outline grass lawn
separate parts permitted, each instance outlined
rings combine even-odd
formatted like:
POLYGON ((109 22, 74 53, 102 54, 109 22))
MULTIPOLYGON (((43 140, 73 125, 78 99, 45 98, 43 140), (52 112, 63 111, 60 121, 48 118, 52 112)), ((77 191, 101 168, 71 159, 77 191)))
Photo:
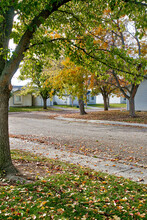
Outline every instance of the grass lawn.
MULTIPOLYGON (((110 106, 110 108, 126 108, 126 104, 115 103, 111 103, 110 106)), ((104 104, 88 104, 88 106, 99 107, 100 108, 104 108, 104 104)))
MULTIPOLYGON (((9 112, 24 112, 39 111, 51 111, 56 110, 54 111, 58 111, 61 109, 56 109, 56 106, 58 107, 64 108, 68 108, 77 109, 77 106, 65 105, 55 105, 55 106, 49 107, 47 109, 43 109, 43 107, 33 107, 35 106, 31 107, 11 107, 9 108, 9 112)), ((123 108, 121 107, 125 108, 126 106, 126 104, 111 104, 110 107, 113 108, 123 108)), ((92 106, 97 107, 104 108, 104 105, 102 104, 98 104, 92 105, 93 104, 87 106, 92 106)))
MULTIPOLYGON (((111 105, 110 103, 110 108, 126 108, 126 104, 112 103, 111 105)), ((77 109, 77 106, 67 105, 55 105, 58 107, 69 108, 73 108, 77 109)), ((102 108, 104 108, 104 104, 88 104, 87 106, 97 107, 102 108)))
POLYGON ((52 107, 48 107, 47 109, 43 109, 43 107, 36 107, 32 106, 34 107, 11 107, 9 108, 9 112, 24 112, 39 111, 51 111, 55 110, 56 112, 56 110, 59 111, 59 109, 56 109, 52 107))
POLYGON ((56 105, 53 107, 57 107, 55 106, 63 108, 68 108, 77 109, 77 106, 67 105, 56 105))
POLYGON ((43 158, 42 159, 32 155, 18 151, 12 151, 12 157, 16 166, 25 174, 30 175, 34 178, 34 182, 26 185, 11 185, 1 181, 0 194, 0 219, 46 219, 44 220, 53 219, 80 219, 86 220, 87 219, 113 219, 117 220, 126 219, 146 219, 145 213, 146 207, 146 185, 140 185, 129 180, 124 179, 120 177, 109 176, 109 175, 66 163, 60 162, 56 160, 51 160, 43 158))

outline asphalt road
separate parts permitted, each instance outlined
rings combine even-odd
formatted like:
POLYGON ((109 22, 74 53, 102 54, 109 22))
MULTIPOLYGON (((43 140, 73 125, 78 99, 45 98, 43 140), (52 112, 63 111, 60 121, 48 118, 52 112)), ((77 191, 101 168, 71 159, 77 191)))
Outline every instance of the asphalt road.
POLYGON ((77 146, 81 147, 84 146, 94 150, 98 150, 99 156, 106 157, 116 158, 117 157, 123 160, 127 160, 132 157, 133 162, 136 161, 141 164, 147 165, 147 128, 139 128, 135 127, 110 125, 98 124, 93 124, 86 122, 75 122, 65 121, 54 119, 49 119, 48 116, 49 113, 30 112, 32 113, 13 113, 9 115, 9 130, 10 134, 17 135, 32 135, 39 138, 45 137, 54 142, 55 143, 66 144, 72 146, 77 146))

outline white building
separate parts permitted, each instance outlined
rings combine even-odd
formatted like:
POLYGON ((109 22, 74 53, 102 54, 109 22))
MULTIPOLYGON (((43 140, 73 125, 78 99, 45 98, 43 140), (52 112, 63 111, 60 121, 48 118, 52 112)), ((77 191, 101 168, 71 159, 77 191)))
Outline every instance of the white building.
MULTIPOLYGON (((119 97, 115 95, 109 97, 109 102, 110 104, 115 103, 124 103, 125 105, 126 101, 126 98, 122 97, 119 97)), ((104 97, 100 94, 96 96, 96 104, 103 104, 104 103, 103 98, 104 97)))
MULTIPOLYGON (((21 95, 20 96, 20 92, 22 88, 22 86, 13 86, 12 93, 12 95, 9 100, 9 106, 12 107, 35 106, 43 106, 43 100, 41 96, 37 96, 36 98, 33 94, 21 95)), ((70 96, 66 95, 65 96, 61 98, 56 95, 52 98, 54 99, 47 99, 47 106, 51 106, 55 104, 58 105, 71 105, 78 106, 78 101, 77 96, 74 100, 72 104, 72 100, 70 96)), ((96 96, 90 96, 90 92, 87 93, 87 97, 88 101, 87 104, 96 104, 96 96)))
MULTIPOLYGON (((135 110, 138 111, 147 111, 147 80, 144 80, 139 86, 139 87, 135 96, 135 110)), ((127 110, 129 110, 129 103, 127 99, 127 110)))
POLYGON ((14 86, 12 91, 12 95, 9 100, 9 106, 14 107, 19 107, 28 106, 32 106, 32 94, 28 94, 24 96, 20 96, 19 93, 20 95, 20 91, 22 87, 23 86, 14 86))

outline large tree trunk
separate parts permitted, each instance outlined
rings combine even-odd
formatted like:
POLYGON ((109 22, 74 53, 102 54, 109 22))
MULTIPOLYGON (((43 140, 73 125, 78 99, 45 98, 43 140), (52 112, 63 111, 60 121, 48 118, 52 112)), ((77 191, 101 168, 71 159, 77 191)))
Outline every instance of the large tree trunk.
POLYGON ((130 93, 129 102, 129 114, 131 117, 135 117, 136 116, 135 113, 135 96, 137 92, 139 85, 132 84, 132 88, 130 93))
POLYGON ((9 140, 8 127, 8 103, 10 94, 10 90, 9 90, 8 86, 4 87, 0 87, 0 171, 1 173, 10 174, 18 172, 12 163, 10 152, 9 140))
POLYGON ((108 94, 108 101, 107 99, 108 107, 109 109, 110 106, 110 99, 108 94))
POLYGON ((109 99, 107 94, 101 94, 103 95, 104 107, 104 111, 108 111, 109 103, 109 99))
POLYGON ((130 96, 129 101, 129 114, 131 117, 135 117, 135 106, 134 97, 130 96))
POLYGON ((82 98, 80 100, 79 98, 79 103, 80 115, 88 114, 85 112, 84 106, 84 102, 82 98))
POLYGON ((71 98, 72 106, 73 108, 73 103, 74 101, 72 97, 71 98))
POLYGON ((47 99, 45 98, 43 98, 43 109, 47 109, 47 99))

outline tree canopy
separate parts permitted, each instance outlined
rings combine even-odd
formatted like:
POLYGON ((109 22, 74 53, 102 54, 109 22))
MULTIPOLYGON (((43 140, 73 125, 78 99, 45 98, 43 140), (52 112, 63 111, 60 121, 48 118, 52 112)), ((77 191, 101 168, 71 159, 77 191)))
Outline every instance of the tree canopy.
POLYGON ((29 80, 29 81, 26 86, 24 86, 22 92, 21 90, 21 95, 25 95, 26 94, 31 93, 35 96, 41 96, 44 104, 43 107, 45 110, 47 107, 47 103, 46 103, 48 98, 52 98, 52 97, 55 93, 52 82, 48 83, 50 78, 52 77, 52 75, 47 69, 47 68, 51 68, 51 60, 47 59, 47 57, 40 55, 37 56, 36 54, 28 54, 25 58, 22 65, 20 72, 21 73, 19 77, 20 80, 29 80))
POLYGON ((61 97, 65 95, 65 94, 70 95, 71 95, 73 100, 76 96, 79 100, 81 96, 83 96, 85 101, 86 101, 86 97, 88 86, 88 71, 81 66, 76 66, 73 61, 72 63, 69 58, 66 58, 66 59, 62 61, 62 69, 55 73, 55 74, 52 80, 55 87, 60 92, 58 93, 61 97))
POLYGON ((146 73, 145 69, 147 63, 145 50, 146 46, 145 37, 145 23, 141 24, 140 16, 145 16, 145 9, 138 8, 134 8, 134 12, 130 15, 129 9, 125 8, 124 11, 124 2, 118 2, 121 4, 117 4, 112 8, 111 4, 107 5, 100 19, 96 13, 95 16, 95 20, 93 20, 93 25, 90 30, 85 31, 82 36, 79 40, 72 41, 72 47, 69 42, 69 47, 67 50, 68 55, 78 64, 83 65, 87 68, 92 72, 94 72, 98 75, 103 73, 103 78, 107 77, 107 73, 111 71, 113 77, 116 81, 116 83, 120 90, 123 94, 129 101, 130 113, 131 116, 135 116, 135 111, 134 98, 138 88, 142 80, 146 77, 146 73), (121 86, 120 82, 122 78, 125 80, 128 87, 121 86), (142 15, 141 15, 139 10, 142 10, 142 15))

